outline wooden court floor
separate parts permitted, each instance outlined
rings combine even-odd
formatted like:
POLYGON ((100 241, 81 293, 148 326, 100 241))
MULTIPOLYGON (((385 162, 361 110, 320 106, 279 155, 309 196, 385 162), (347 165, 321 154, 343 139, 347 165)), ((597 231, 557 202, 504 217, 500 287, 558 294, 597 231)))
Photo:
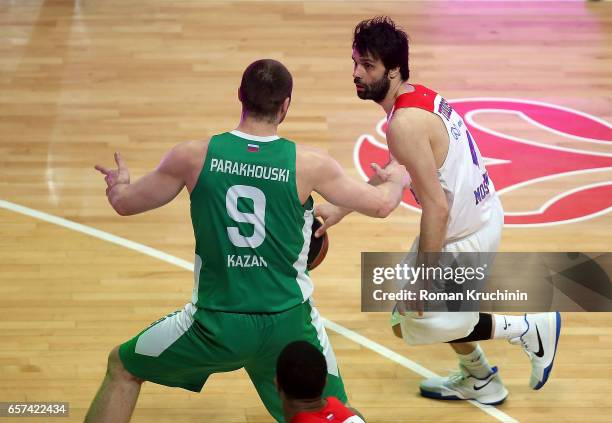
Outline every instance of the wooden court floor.
MULTIPOLYGON (((347 2, 280 2, 128 1, 0 0, 0 401, 69 401, 72 421, 81 421, 103 376, 109 350, 189 300, 193 281, 187 268, 194 258, 187 194, 161 209, 137 217, 117 217, 105 201, 103 180, 93 169, 94 163, 111 164, 113 151, 121 150, 134 178, 155 166, 165 151, 180 141, 205 137, 236 127, 239 110, 236 93, 242 71, 254 59, 269 57, 283 61, 294 74, 294 91, 290 113, 280 132, 288 138, 328 150, 356 179, 361 177, 353 159, 356 142, 363 134, 376 134, 376 123, 383 117, 375 104, 358 101, 352 85, 351 34, 358 20, 388 13, 411 37, 411 81, 432 87, 450 99, 491 97, 540 102, 581 112, 599 120, 599 143, 592 136, 570 137, 544 130, 511 113, 488 113, 473 117, 477 123, 505 134, 563 148, 596 153, 599 169, 552 177, 503 194, 502 201, 508 214, 537 209, 548 201, 588 185, 604 190, 612 179, 610 124, 612 111, 612 3, 606 2, 347 2), (143 244, 175 258, 147 255, 127 241, 143 244), (90 228, 122 238, 111 238, 90 228)), ((363 412, 369 422, 576 422, 608 422, 612 420, 612 315, 605 313, 566 313, 559 352, 550 382, 538 393, 528 389, 529 361, 519 349, 499 340, 482 343, 491 363, 498 365, 511 394, 505 405, 484 410, 466 402, 442 403, 418 397, 419 372, 447 373, 457 366, 451 350, 445 346, 409 347, 390 335, 386 314, 360 313, 359 252, 407 250, 418 230, 419 213, 402 206, 384 221, 352 215, 332 231, 329 258, 313 274, 317 306, 330 323, 328 327, 352 404, 363 412)), ((213 376, 200 394, 145 383, 132 421, 136 422, 271 422, 244 371, 213 376)), ((610 251, 612 235, 611 199, 598 194, 591 198, 571 197, 562 204, 571 211, 595 206, 599 212, 563 224, 507 226, 502 240, 502 251, 610 251)), ((529 170, 527 165, 513 168, 516 173, 529 170)), ((47 420, 20 418, 19 422, 47 420)))

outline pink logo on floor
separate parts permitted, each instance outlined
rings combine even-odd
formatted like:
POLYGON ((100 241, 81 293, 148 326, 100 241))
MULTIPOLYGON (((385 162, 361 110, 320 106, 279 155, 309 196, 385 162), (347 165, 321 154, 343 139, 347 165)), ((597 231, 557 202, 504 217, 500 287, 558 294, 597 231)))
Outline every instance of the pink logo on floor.
MULTIPOLYGON (((562 177, 568 177, 612 171, 612 125, 594 116, 568 108, 540 102, 502 98, 470 98, 448 101, 456 111, 463 117, 485 160, 488 172, 502 201, 504 194, 527 186, 562 177), (501 133, 476 122, 473 117, 483 113, 504 113, 515 114, 531 125, 555 135, 556 139, 564 139, 555 145, 501 133), (600 146, 596 151, 583 148, 588 145, 600 146)), ((599 181, 588 182, 560 193, 553 193, 533 210, 518 211, 506 210, 505 224, 513 226, 538 226, 560 224, 585 220, 602 215, 612 210, 612 180, 601 180, 600 176, 599 181)), ((354 149, 355 164, 363 177, 368 179, 373 173, 370 162, 386 163, 388 156, 387 147, 372 135, 364 134, 358 139, 354 149)), ((408 190, 403 197, 403 205, 416 210, 420 208, 408 190)), ((376 128, 379 137, 385 137, 386 123, 384 119, 379 121, 376 128)))

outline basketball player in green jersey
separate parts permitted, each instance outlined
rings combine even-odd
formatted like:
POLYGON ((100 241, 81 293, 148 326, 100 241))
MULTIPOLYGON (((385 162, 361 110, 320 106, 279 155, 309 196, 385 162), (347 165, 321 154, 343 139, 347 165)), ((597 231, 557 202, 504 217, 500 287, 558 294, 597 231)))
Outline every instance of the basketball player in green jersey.
POLYGON ((131 184, 127 166, 119 154, 114 154, 118 169, 95 166, 105 177, 108 201, 120 215, 132 215, 159 207, 171 201, 185 186, 190 194, 192 219, 195 238, 195 282, 191 300, 184 308, 157 321, 134 338, 112 350, 109 356, 107 373, 86 417, 86 422, 127 422, 132 414, 143 380, 199 392, 211 374, 245 368, 270 414, 279 422, 283 421, 282 407, 274 382, 276 360, 281 350, 292 341, 305 340, 316 346, 326 357, 328 376, 324 396, 334 396, 346 403, 347 398, 334 354, 319 314, 312 301, 313 284, 306 268, 313 216, 312 190, 330 202, 374 217, 385 217, 398 205, 407 179, 404 167, 392 162, 384 169, 374 166, 385 183, 375 187, 348 177, 337 162, 324 152, 296 144, 277 135, 277 127, 285 119, 291 99, 292 77, 282 64, 273 60, 259 60, 248 66, 243 75, 239 93, 242 109, 240 124, 233 131, 214 136, 208 140, 182 143, 170 150, 156 169, 131 184))

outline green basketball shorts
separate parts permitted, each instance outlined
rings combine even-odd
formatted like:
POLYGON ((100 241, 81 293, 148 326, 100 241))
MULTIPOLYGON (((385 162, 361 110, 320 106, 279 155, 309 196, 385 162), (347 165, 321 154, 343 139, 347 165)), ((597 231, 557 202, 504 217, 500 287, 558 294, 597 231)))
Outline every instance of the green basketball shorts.
POLYGON ((334 396, 346 404, 347 398, 334 354, 319 314, 310 300, 288 310, 272 314, 248 314, 223 312, 198 309, 190 302, 182 309, 168 315, 154 323, 135 337, 120 346, 119 354, 124 367, 136 377, 170 387, 180 387, 191 391, 200 392, 210 374, 237 370, 244 367, 268 411, 279 423, 284 421, 280 399, 274 383, 277 356, 288 343, 298 340, 305 340, 316 346, 327 357, 328 377, 324 396, 334 396))

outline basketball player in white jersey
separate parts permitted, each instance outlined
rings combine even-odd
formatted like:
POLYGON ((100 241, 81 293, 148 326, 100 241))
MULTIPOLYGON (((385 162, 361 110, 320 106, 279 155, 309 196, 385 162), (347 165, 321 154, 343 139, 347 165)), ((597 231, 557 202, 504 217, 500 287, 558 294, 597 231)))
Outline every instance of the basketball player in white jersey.
MULTIPOLYGON (((386 138, 391 156, 405 166, 411 176, 411 190, 422 209, 420 232, 413 245, 412 252, 494 252, 498 250, 503 223, 503 209, 475 142, 460 115, 437 93, 423 86, 408 83, 408 36, 386 16, 360 22, 355 29, 353 42, 354 82, 360 99, 376 101, 388 115, 386 138)), ((495 367, 491 367, 477 341, 491 339, 506 339, 515 344, 520 344, 531 360, 530 387, 540 389, 546 382, 552 368, 561 326, 559 313, 530 314, 522 316, 496 315, 474 312, 452 313, 430 312, 405 312, 401 306, 401 312, 394 311, 391 321, 394 334, 412 345, 448 342, 459 358, 459 371, 445 378, 438 377, 422 381, 420 388, 422 396, 440 399, 473 399, 485 404, 500 404, 509 395, 495 367)), ((316 211, 326 222, 318 231, 319 235, 351 211, 324 203, 316 211)), ((382 180, 375 176, 369 183, 376 185, 382 180)))

